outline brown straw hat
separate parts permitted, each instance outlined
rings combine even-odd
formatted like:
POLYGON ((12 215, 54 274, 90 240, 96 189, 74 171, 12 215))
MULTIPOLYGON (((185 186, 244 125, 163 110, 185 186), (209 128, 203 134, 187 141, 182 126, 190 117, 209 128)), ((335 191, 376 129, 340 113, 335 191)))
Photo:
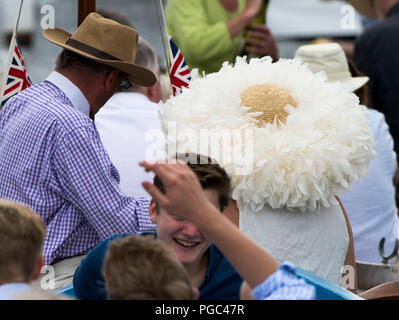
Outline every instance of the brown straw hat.
POLYGON ((84 57, 115 68, 128 74, 130 80, 135 83, 142 86, 152 86, 156 81, 155 75, 149 70, 134 63, 138 46, 138 33, 133 28, 122 25, 112 20, 103 18, 102 16, 96 13, 90 13, 72 35, 64 30, 57 28, 44 30, 43 35, 47 40, 66 49, 74 52, 84 57))

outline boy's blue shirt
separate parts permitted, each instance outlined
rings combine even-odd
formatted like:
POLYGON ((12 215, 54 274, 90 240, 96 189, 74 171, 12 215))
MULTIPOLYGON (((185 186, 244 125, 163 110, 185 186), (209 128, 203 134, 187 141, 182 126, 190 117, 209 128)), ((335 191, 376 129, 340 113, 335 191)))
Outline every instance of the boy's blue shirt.
MULTIPOLYGON (((200 294, 199 300, 239 300, 240 296, 240 288, 243 280, 224 256, 212 243, 209 248, 209 259, 207 271, 204 279, 199 288, 200 294)), ((74 291, 77 298, 84 300, 106 300, 106 294, 104 282, 104 278, 102 274, 102 268, 107 248, 109 242, 117 238, 128 236, 130 234, 115 234, 99 244, 88 253, 87 257, 82 260, 81 264, 76 270, 73 281, 74 291)))

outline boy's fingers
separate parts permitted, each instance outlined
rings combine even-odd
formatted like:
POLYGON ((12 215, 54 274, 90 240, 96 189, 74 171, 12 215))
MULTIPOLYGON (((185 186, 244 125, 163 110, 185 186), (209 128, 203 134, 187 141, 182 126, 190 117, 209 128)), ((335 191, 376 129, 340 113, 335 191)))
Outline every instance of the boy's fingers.
POLYGON ((165 195, 154 185, 151 183, 147 181, 143 181, 142 184, 143 187, 152 197, 159 205, 163 206, 167 203, 167 199, 165 195))
POLYGON ((139 166, 142 166, 145 170, 145 171, 149 172, 147 171, 151 171, 151 169, 154 163, 150 163, 146 161, 140 161, 139 164, 139 166))
POLYGON ((168 172, 172 172, 171 165, 168 165, 163 162, 158 161, 154 163, 149 163, 146 161, 144 161, 139 163, 139 165, 144 167, 147 172, 150 171, 154 172, 162 181, 168 179, 170 175, 168 172))

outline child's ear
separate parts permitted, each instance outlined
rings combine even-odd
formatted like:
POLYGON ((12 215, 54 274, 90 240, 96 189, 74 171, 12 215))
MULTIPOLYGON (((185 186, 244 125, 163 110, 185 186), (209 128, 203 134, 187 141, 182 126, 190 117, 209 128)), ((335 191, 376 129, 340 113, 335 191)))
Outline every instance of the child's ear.
POLYGON ((156 224, 157 218, 157 207, 155 201, 152 199, 151 199, 149 207, 149 212, 150 220, 155 224, 156 224))
POLYGON ((33 274, 32 281, 34 281, 40 278, 41 272, 41 270, 44 264, 44 257, 42 256, 41 255, 37 262, 35 266, 34 272, 33 274))

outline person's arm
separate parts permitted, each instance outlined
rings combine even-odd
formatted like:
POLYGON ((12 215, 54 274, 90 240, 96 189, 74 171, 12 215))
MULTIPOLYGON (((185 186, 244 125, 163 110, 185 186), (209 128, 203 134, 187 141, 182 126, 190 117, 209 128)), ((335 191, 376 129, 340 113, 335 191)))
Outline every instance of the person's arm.
POLYGON ((244 11, 235 17, 226 22, 226 25, 232 40, 235 37, 248 26, 251 21, 257 16, 261 9, 264 0, 247 0, 246 5, 244 11))
MULTIPOLYGON (((164 164, 158 163, 150 164, 146 162, 139 163, 148 171, 153 171, 162 181, 167 194, 163 194, 154 185, 148 182, 143 182, 142 185, 153 198, 162 207, 178 216, 180 216, 196 225, 206 238, 211 239, 245 281, 253 288, 261 284, 278 270, 280 263, 270 255, 262 248, 245 235, 230 221, 211 203, 207 199, 195 174, 191 169, 182 163, 172 164, 164 164)), ((278 283, 280 288, 285 287, 286 283, 278 283)), ((295 273, 293 273, 293 277, 297 280, 295 273)), ((300 283, 305 286, 303 279, 300 283)), ((269 293, 275 293, 273 289, 269 293)))
MULTIPOLYGON (((354 241, 353 234, 349 219, 347 215, 346 211, 342 203, 338 197, 336 197, 337 200, 340 206, 342 213, 344 216, 347 228, 349 238, 349 242, 346 257, 344 262, 344 266, 350 266, 353 268, 354 272, 354 287, 352 288, 348 288, 346 289, 356 294, 357 294, 357 272, 355 258, 354 241)), ((342 274, 342 280, 345 276, 345 274, 342 274)))
POLYGON ((154 230, 155 228, 148 215, 149 200, 141 199, 135 199, 123 194, 120 189, 117 178, 118 175, 101 143, 97 131, 89 126, 84 126, 74 129, 69 133, 58 143, 52 158, 54 180, 48 185, 53 191, 60 194, 68 202, 82 212, 89 223, 98 233, 102 240, 116 233, 129 233, 134 234, 148 230, 154 230))
POLYGON ((187 60, 191 61, 195 64, 200 65, 205 61, 217 58, 231 52, 235 51, 235 45, 233 40, 249 23, 256 15, 259 11, 263 0, 248 0, 245 10, 240 14, 226 22, 222 21, 211 24, 201 1, 173 0, 169 0, 165 12, 167 27, 170 34, 187 60))

